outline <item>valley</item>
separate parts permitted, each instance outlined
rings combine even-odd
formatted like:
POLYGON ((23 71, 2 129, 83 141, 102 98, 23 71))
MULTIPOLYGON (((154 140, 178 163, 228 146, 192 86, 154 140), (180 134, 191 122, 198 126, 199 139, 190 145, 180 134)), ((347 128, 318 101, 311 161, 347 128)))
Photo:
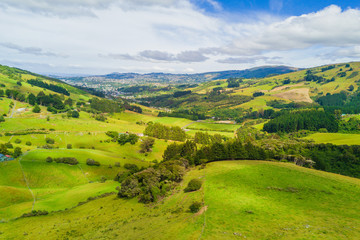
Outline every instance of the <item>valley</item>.
POLYGON ((79 89, 59 80, 4 66, 0 66, 0 108, 1 118, 0 153, 16 159, 0 161, 0 239, 192 239, 356 239, 360 237, 360 222, 358 200, 360 193, 360 136, 359 79, 360 63, 353 62, 319 67, 260 78, 244 78, 232 77, 193 84, 169 84, 158 90, 153 84, 122 86, 122 91, 128 91, 135 98, 113 97, 102 92, 106 98, 94 95, 94 90, 85 88, 79 89), (193 178, 201 181, 200 188, 189 192, 185 189, 193 178), (199 204, 194 211, 190 209, 195 203, 199 204))

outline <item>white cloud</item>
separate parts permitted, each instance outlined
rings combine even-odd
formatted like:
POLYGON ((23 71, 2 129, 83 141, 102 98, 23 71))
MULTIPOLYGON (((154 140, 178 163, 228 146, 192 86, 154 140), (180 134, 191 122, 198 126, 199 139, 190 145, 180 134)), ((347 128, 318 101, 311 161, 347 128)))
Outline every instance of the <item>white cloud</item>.
MULTIPOLYGON (((360 38, 360 9, 342 9, 333 5, 317 12, 282 19, 271 17, 251 21, 247 19, 242 22, 227 21, 219 15, 209 15, 186 0, 31 0, 2 0, 0 4, 0 30, 2 34, 0 46, 1 57, 9 62, 29 64, 33 71, 39 71, 35 66, 41 66, 41 72, 47 64, 52 64, 55 68, 72 71, 121 71, 157 71, 158 68, 181 72, 191 68, 197 72, 227 69, 235 64, 239 69, 256 65, 269 63, 274 64, 279 63, 279 58, 285 64, 303 67, 311 65, 318 65, 341 59, 353 60, 359 58, 360 38), (79 13, 88 17, 77 17, 79 13), (333 58, 326 58, 331 53, 333 58)), ((281 7, 280 0, 273 0, 274 6, 281 7)), ((218 2, 211 0, 214 9, 218 2)))
POLYGON ((214 0, 205 0, 205 2, 206 2, 212 6, 215 10, 220 11, 222 10, 222 7, 220 3, 214 0))
POLYGON ((124 9, 128 10, 132 10, 145 7, 154 6, 160 6, 167 7, 180 5, 187 1, 177 0, 1 0, 0 4, 0 8, 14 8, 41 14, 47 15, 51 15, 63 17, 74 17, 83 16, 94 17, 96 16, 95 12, 96 10, 107 9, 113 6, 118 6, 124 9))

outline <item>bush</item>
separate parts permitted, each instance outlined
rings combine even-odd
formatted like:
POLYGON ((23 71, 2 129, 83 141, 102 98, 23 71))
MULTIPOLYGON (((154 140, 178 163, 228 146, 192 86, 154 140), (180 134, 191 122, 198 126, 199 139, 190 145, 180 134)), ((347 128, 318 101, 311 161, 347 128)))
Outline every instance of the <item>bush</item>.
POLYGON ((134 164, 126 163, 125 165, 124 163, 124 168, 129 170, 130 172, 134 173, 139 171, 139 170, 138 166, 134 164))
POLYGON ((29 141, 28 141, 25 143, 27 146, 31 146, 33 144, 29 141))
POLYGON ((54 144, 55 142, 55 140, 51 138, 46 138, 45 140, 47 144, 54 144))
POLYGON ((190 205, 189 209, 191 213, 197 213, 200 209, 202 205, 200 202, 194 202, 194 203, 190 205))
POLYGON ((13 147, 13 145, 9 142, 4 144, 6 145, 5 146, 8 148, 12 149, 13 147))
POLYGON ((20 139, 16 139, 15 142, 16 144, 20 144, 22 141, 20 139))
POLYGON ((52 157, 47 157, 46 160, 46 162, 50 163, 54 161, 53 160, 52 157))
POLYGON ((67 149, 72 149, 72 144, 67 144, 67 149))
POLYGON ((13 157, 16 158, 20 156, 21 154, 22 156, 22 152, 20 147, 16 147, 14 150, 13 157))
POLYGON ((94 160, 89 158, 89 159, 86 160, 86 164, 90 166, 100 166, 100 163, 94 160))
POLYGON ((65 157, 61 158, 56 158, 53 160, 57 163, 62 163, 72 165, 77 165, 79 163, 77 159, 72 157, 65 157))
POLYGON ((41 111, 40 107, 37 105, 35 105, 32 111, 35 113, 40 113, 41 111))
POLYGON ((71 117, 74 118, 79 118, 79 112, 74 110, 73 112, 72 110, 71 117))
POLYGON ((201 181, 198 179, 192 179, 188 184, 188 185, 184 190, 185 192, 189 192, 196 191, 200 189, 202 185, 202 181, 201 181))
POLYGON ((28 217, 39 216, 44 215, 48 215, 48 211, 44 210, 43 211, 39 210, 33 210, 33 211, 28 213, 24 213, 21 217, 22 218, 28 217))
POLYGON ((253 97, 263 96, 265 94, 262 92, 255 92, 254 94, 253 92, 253 97))

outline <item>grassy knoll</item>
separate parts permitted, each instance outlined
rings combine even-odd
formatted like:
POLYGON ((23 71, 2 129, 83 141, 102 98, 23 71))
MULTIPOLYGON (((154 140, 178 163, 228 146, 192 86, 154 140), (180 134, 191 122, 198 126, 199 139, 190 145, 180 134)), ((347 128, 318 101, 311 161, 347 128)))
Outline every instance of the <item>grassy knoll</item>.
POLYGON ((306 139, 310 139, 315 141, 315 143, 330 143, 338 145, 360 145, 360 134, 351 134, 333 133, 316 133, 310 135, 306 137, 306 139))
POLYGON ((79 207, 63 212, 53 213, 48 216, 21 219, 0 224, 0 238, 13 239, 21 238, 28 239, 36 238, 59 239, 69 238, 74 239, 107 239, 111 238, 126 239, 250 239, 360 239, 360 223, 358 199, 360 192, 360 180, 339 175, 299 167, 292 164, 255 161, 222 161, 208 164, 206 168, 201 170, 192 170, 186 176, 184 181, 165 199, 154 205, 144 205, 136 202, 136 199, 126 200, 111 196, 90 202, 79 207), (204 182, 203 187, 198 192, 186 193, 182 192, 188 181, 193 178, 201 178, 204 182), (204 201, 205 208, 198 214, 193 214, 187 211, 190 204, 197 200, 204 201), (21 232, 14 230, 21 228, 21 232))

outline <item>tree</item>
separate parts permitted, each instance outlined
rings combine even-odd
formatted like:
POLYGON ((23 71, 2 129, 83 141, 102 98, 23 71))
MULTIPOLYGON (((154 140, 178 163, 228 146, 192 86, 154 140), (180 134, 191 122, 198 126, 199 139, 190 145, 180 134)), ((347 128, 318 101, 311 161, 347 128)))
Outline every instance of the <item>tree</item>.
POLYGON ((22 153, 21 148, 20 147, 16 147, 14 150, 14 155, 13 153, 14 158, 15 158, 19 157, 22 153))
POLYGON ((99 162, 89 158, 86 160, 86 164, 90 166, 100 166, 100 163, 99 162))
POLYGON ((0 115, 0 122, 5 122, 5 120, 4 116, 0 115))
POLYGON ((149 152, 152 151, 153 146, 155 142, 155 139, 148 137, 143 139, 141 144, 140 145, 140 152, 143 153, 149 152))
POLYGON ((65 105, 69 105, 70 107, 73 106, 73 100, 70 98, 69 98, 65 100, 64 103, 65 105))
POLYGON ((202 205, 200 202, 195 202, 191 205, 190 205, 189 209, 191 213, 197 213, 200 209, 202 205))
POLYGON ((71 114, 72 118, 79 118, 79 112, 74 110, 74 112, 73 110, 71 114))
POLYGON ((33 109, 32 111, 35 113, 40 113, 41 111, 40 107, 36 104, 33 109))
POLYGON ((192 179, 188 184, 188 185, 184 190, 185 192, 189 192, 196 191, 200 189, 202 185, 202 181, 198 179, 192 179))
POLYGON ((354 86, 352 85, 350 85, 348 89, 349 91, 353 91, 354 90, 354 86))

